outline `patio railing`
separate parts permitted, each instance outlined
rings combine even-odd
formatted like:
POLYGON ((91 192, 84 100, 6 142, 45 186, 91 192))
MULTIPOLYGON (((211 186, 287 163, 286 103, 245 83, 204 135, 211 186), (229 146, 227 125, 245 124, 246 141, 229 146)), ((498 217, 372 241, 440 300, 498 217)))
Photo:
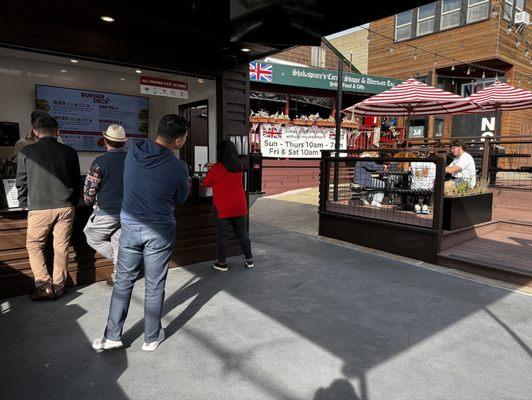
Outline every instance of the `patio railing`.
POLYGON ((320 235, 332 237, 421 259, 433 260, 437 253, 442 229, 442 219, 444 176, 444 159, 438 156, 407 158, 393 156, 393 151, 384 156, 372 157, 361 157, 361 151, 343 151, 337 152, 322 151, 320 185, 320 235), (387 233, 392 231, 398 234, 392 235, 387 233), (342 226, 340 220, 347 225, 342 226))

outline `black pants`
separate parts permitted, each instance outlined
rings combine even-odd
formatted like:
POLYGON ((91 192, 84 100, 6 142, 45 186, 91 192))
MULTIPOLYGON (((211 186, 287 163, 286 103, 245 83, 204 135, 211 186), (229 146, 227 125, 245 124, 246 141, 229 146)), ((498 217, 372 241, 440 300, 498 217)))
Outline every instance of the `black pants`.
POLYGON ((243 252, 247 260, 251 260, 253 258, 251 248, 251 243, 246 230, 246 217, 244 216, 232 218, 218 218, 218 215, 215 209, 214 215, 217 232, 218 248, 218 262, 225 263, 227 257, 228 245, 228 235, 230 226, 232 226, 235 233, 240 243, 243 252))

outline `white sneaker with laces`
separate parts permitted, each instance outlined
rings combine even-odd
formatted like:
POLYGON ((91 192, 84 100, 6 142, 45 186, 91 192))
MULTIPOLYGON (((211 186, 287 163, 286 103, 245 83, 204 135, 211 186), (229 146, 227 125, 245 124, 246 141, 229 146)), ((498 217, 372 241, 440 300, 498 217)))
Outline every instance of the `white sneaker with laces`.
POLYGON ((425 214, 429 214, 429 209, 427 205, 423 205, 422 208, 422 213, 425 214))
POLYGON ((379 208, 383 207, 382 206, 382 204, 376 201, 372 201, 371 204, 371 206, 379 208))
POLYGON ((421 206, 419 204, 415 204, 415 212, 416 214, 420 214, 421 212, 421 206))
POLYGON ((245 266, 248 268, 252 268, 254 267, 254 263, 252 259, 250 260, 245 260, 245 266))
POLYGON ((150 343, 144 342, 142 348, 143 352, 144 351, 152 352, 156 350, 160 344, 165 338, 165 333, 163 328, 160 329, 160 330, 158 339, 155 341, 150 343))
POLYGON ((117 341, 108 339, 104 337, 102 337, 93 341, 92 346, 93 350, 104 350, 117 349, 123 347, 123 344, 121 340, 117 341))

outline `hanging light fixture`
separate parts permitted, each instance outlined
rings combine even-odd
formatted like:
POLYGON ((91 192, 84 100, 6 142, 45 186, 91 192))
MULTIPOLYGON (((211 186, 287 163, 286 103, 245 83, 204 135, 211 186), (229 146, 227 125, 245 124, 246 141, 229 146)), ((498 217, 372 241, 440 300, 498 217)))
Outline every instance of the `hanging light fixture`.
POLYGON ((524 52, 526 58, 527 57, 529 56, 529 47, 528 42, 526 42, 525 53, 524 52))
POLYGON ((416 46, 414 51, 413 58, 414 61, 417 60, 418 56, 417 52, 417 48, 416 46))
POLYGON ((455 81, 453 76, 452 81, 452 85, 454 86, 455 85, 455 81))
POLYGON ((471 71, 470 67, 468 66, 466 73, 466 75, 470 75, 471 71))
POLYGON ((515 42, 515 47, 518 48, 520 47, 521 43, 520 39, 518 37, 515 42))
POLYGON ((437 53, 434 54, 434 58, 433 63, 435 67, 437 64, 437 53))
POLYGON ((482 79, 485 79, 486 77, 485 70, 483 70, 482 75, 482 79))
POLYGON ((512 32, 512 24, 511 21, 508 25, 507 29, 506 27, 506 32, 507 34, 511 34, 512 32))
POLYGON ((451 66, 451 71, 455 71, 455 65, 454 64, 455 62, 453 58, 452 68, 451 66))

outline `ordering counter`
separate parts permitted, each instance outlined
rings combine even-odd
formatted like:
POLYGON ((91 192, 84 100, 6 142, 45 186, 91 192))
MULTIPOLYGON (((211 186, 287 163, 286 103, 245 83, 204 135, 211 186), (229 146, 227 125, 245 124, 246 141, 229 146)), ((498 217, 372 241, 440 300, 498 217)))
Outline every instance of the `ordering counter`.
MULTIPOLYGON (((171 267, 183 266, 215 259, 217 254, 216 233, 212 213, 212 197, 199 197, 192 193, 188 200, 184 204, 176 206, 176 239, 171 261, 171 267)), ((33 289, 33 277, 29 263, 28 254, 25 247, 27 220, 27 212, 19 209, 5 209, 0 211, 0 299, 27 294, 33 289)), ((92 211, 92 207, 84 205, 79 205, 76 210, 76 215, 69 254, 68 273, 68 286, 86 284, 109 279, 113 268, 112 263, 104 258, 87 245, 83 231, 85 225, 92 211)), ((229 255, 240 255, 240 248, 234 234, 229 237, 229 255)), ((47 258, 50 271, 52 266, 53 254, 50 236, 50 242, 47 248, 47 258)))

